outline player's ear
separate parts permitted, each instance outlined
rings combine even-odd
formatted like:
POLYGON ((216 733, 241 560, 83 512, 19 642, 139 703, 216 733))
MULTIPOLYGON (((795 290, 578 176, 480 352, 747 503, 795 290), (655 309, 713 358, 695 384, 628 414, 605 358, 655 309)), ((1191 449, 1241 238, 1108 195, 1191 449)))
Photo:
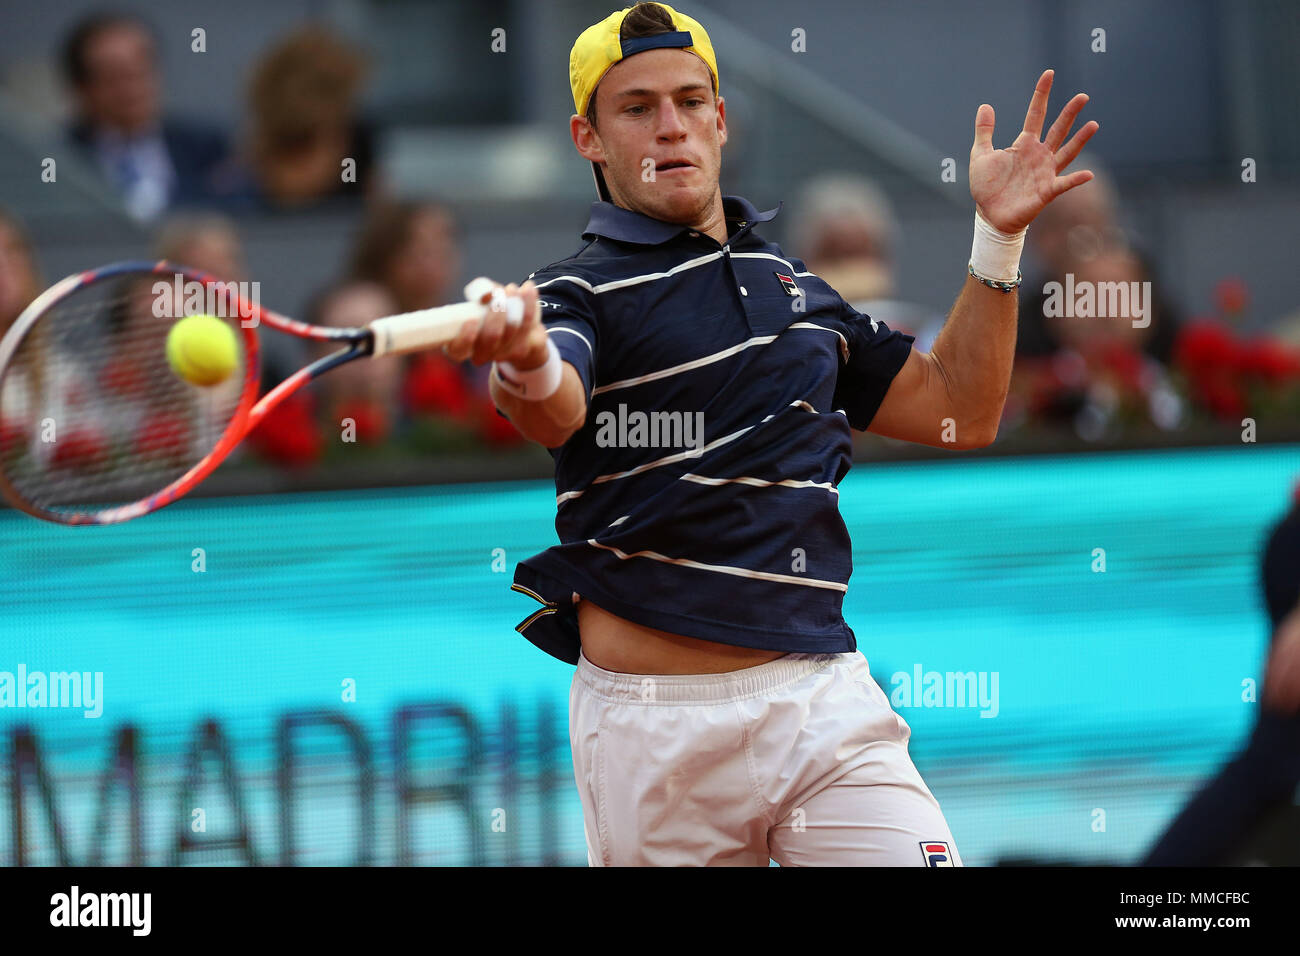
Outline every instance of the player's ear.
POLYGON ((595 162, 603 162, 605 158, 598 133, 585 117, 578 114, 572 114, 570 121, 570 127, 571 137, 577 150, 585 159, 595 162))
POLYGON ((725 119, 725 99, 718 95, 716 104, 717 122, 717 127, 721 146, 726 144, 727 138, 727 131, 725 119))

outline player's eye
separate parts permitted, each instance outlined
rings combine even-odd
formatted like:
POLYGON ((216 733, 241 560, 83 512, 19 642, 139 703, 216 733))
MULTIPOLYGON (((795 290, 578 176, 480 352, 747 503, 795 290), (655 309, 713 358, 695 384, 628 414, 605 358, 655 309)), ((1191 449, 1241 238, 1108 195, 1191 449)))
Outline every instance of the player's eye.
POLYGON ((692 98, 686 101, 685 105, 689 107, 694 106, 700 106, 704 105, 705 101, 701 98, 695 97, 697 98, 692 98))

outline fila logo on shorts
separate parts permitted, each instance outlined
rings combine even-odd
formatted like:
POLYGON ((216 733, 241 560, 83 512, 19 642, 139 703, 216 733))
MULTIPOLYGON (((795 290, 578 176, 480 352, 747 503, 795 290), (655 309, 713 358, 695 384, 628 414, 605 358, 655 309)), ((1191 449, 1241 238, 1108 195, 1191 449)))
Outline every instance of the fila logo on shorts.
POLYGON ((919 844, 927 861, 927 865, 931 867, 954 867, 947 842, 927 841, 919 844))

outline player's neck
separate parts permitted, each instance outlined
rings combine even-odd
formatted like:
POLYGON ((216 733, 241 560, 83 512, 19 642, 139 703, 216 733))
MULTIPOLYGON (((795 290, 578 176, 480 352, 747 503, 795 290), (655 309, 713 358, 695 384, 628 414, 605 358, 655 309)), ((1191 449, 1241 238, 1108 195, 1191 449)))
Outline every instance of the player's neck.
POLYGON ((720 191, 717 191, 711 203, 708 213, 701 222, 694 224, 692 228, 713 238, 720 244, 726 244, 729 233, 720 191))
MULTIPOLYGON (((709 235, 721 245, 725 244, 729 235, 728 226, 719 187, 715 192, 706 212, 698 220, 681 224, 688 227, 693 231, 709 235)), ((615 206, 655 218, 652 213, 635 207, 615 191, 609 201, 615 206)))

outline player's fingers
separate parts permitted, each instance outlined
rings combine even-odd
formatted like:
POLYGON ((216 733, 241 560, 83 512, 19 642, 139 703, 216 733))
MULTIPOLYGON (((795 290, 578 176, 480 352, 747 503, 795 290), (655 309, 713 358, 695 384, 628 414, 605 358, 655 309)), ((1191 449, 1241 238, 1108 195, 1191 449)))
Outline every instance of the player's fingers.
POLYGON ((1090 98, 1085 94, 1079 93, 1067 104, 1049 130, 1044 142, 1048 148, 1055 152, 1064 141, 1080 111, 1090 98))
POLYGON ((1095 121, 1090 121, 1080 129, 1069 142, 1055 153, 1056 163, 1056 169, 1058 173, 1068 166, 1078 155, 1088 141, 1099 130, 1099 124, 1095 121))
POLYGON ((523 284, 507 306, 507 324, 498 348, 498 361, 503 356, 514 352, 519 343, 529 335, 531 328, 537 324, 537 305, 538 295, 535 284, 530 281, 523 284), (513 315, 518 315, 518 322, 510 321, 513 315))
POLYGON ((532 281, 528 280, 520 288, 520 297, 522 301, 522 319, 519 330, 520 335, 526 335, 531 328, 539 324, 541 320, 540 316, 541 310, 539 306, 540 294, 536 286, 532 281))
POLYGON ((1023 130, 1033 135, 1036 140, 1041 136, 1043 124, 1045 120, 1047 107, 1054 74, 1054 70, 1048 69, 1043 72, 1038 81, 1027 112, 1023 130))
MULTIPOLYGON (((468 360, 472 356, 474 342, 479 332, 480 319, 471 319, 462 324, 460 331, 455 339, 443 346, 442 351, 448 357, 457 362, 468 360)), ((487 304, 494 289, 498 287, 498 283, 486 277, 478 276, 464 286, 465 301, 487 304)))
POLYGON ((498 284, 486 277, 480 276, 472 280, 465 286, 464 291, 466 301, 475 302, 486 304, 491 294, 498 284))
POLYGON ((1081 170, 1062 177, 1057 177, 1054 184, 1053 199, 1068 191, 1093 179, 1095 174, 1088 170, 1081 170))
POLYGON ((975 126, 975 136, 972 151, 972 155, 979 153, 988 152, 993 149, 992 141, 995 125, 995 113, 993 107, 988 104, 982 104, 977 111, 975 126))
POLYGON ((468 319, 463 323, 459 332, 455 339, 444 345, 442 351, 449 358, 457 362, 465 361, 471 354, 480 323, 479 319, 468 319))
POLYGON ((517 286, 512 283, 504 287, 494 288, 487 313, 474 343, 472 359, 475 364, 484 364, 495 359, 507 325, 507 314, 513 310, 517 310, 519 306, 510 306, 510 300, 516 297, 517 286))

